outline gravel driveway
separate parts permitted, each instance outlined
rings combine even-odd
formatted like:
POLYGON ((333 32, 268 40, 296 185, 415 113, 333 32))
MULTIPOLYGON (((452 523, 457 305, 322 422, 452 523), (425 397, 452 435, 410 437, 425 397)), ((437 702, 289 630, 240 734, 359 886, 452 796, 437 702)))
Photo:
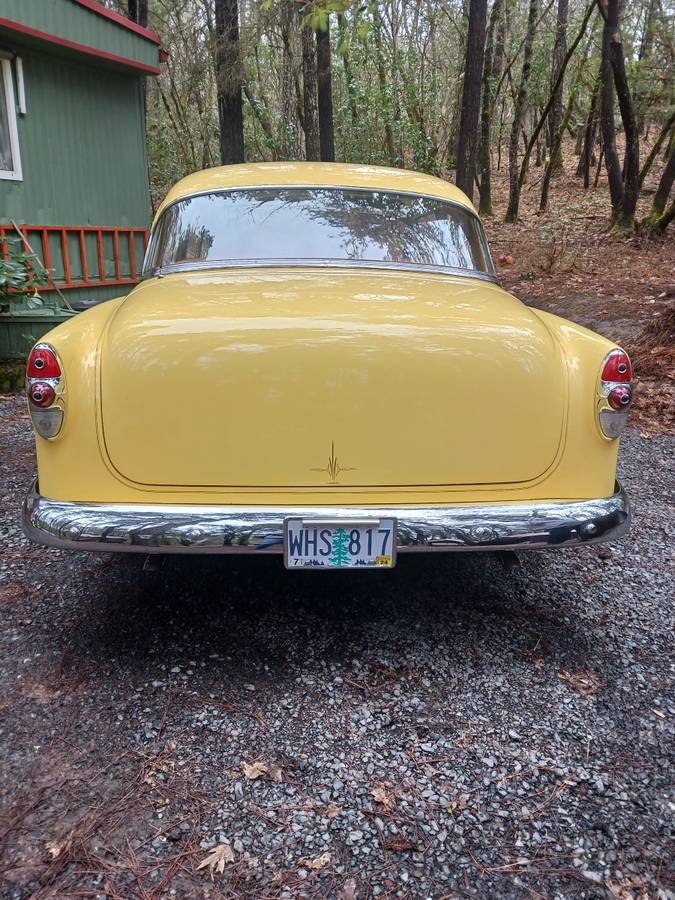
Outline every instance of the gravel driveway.
POLYGON ((0 616, 0 893, 6 897, 324 897, 348 899, 372 897, 669 897, 673 696, 670 672, 674 589, 672 497, 675 439, 630 432, 623 444, 622 477, 637 507, 631 537, 611 547, 526 556, 403 556, 392 573, 286 573, 279 558, 182 558, 144 565, 143 559, 66 553, 29 546, 17 525, 17 503, 34 469, 32 439, 21 399, 0 402, 0 616))

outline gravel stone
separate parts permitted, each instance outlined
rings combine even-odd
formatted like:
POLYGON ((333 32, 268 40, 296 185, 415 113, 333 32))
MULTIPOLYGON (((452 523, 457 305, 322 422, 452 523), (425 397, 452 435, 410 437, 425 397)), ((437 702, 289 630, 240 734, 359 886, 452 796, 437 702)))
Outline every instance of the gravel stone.
POLYGON ((593 546, 541 554, 402 555, 391 573, 287 573, 277 557, 131 557, 63 552, 28 544, 18 525, 17 505, 34 469, 32 438, 21 397, 0 402, 0 799, 4 837, 0 896, 122 896, 319 898, 345 896, 550 898, 667 897, 672 813, 669 808, 675 700, 664 662, 672 654, 675 438, 629 431, 622 443, 620 474, 634 502, 632 534, 605 554, 593 546), (195 868, 222 844, 235 856, 221 872, 195 868), (268 767, 258 778, 246 778, 243 764, 268 767))

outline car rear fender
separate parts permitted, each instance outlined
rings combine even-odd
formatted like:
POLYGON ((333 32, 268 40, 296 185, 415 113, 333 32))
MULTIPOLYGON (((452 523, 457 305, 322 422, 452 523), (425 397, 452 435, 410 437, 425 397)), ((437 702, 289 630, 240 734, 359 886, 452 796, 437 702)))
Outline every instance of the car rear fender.
MULTIPOLYGON (((608 441, 599 430, 596 412, 596 390, 599 374, 606 356, 617 344, 582 326, 542 310, 533 310, 547 327, 554 338, 559 343, 568 372, 568 411, 565 450, 557 474, 566 484, 578 484, 578 490, 585 492, 593 485, 593 496, 600 496, 611 491, 614 484, 619 443, 618 439, 608 441)), ((592 495, 579 492, 579 497, 592 495)))

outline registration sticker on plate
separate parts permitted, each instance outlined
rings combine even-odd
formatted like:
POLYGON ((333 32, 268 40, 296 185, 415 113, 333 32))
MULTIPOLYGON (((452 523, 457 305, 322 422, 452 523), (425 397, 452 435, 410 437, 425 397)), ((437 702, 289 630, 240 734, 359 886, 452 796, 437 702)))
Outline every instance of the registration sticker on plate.
POLYGON ((390 568, 396 563, 396 520, 391 518, 351 521, 290 518, 284 522, 284 560, 287 568, 390 568))

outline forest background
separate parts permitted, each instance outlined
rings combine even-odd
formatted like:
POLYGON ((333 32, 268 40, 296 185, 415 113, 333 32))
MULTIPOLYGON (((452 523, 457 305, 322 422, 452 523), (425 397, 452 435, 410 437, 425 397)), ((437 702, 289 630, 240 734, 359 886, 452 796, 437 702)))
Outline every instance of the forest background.
POLYGON ((483 217, 502 282, 524 300, 578 320, 624 343, 633 353, 642 382, 637 406, 646 428, 673 428, 675 397, 675 258, 672 221, 675 215, 675 16, 668 0, 311 0, 106 0, 106 4, 160 34, 165 59, 160 76, 146 83, 149 168, 154 207, 177 179, 195 170, 219 164, 253 160, 320 159, 399 166, 430 172, 456 182, 473 200, 483 217))

